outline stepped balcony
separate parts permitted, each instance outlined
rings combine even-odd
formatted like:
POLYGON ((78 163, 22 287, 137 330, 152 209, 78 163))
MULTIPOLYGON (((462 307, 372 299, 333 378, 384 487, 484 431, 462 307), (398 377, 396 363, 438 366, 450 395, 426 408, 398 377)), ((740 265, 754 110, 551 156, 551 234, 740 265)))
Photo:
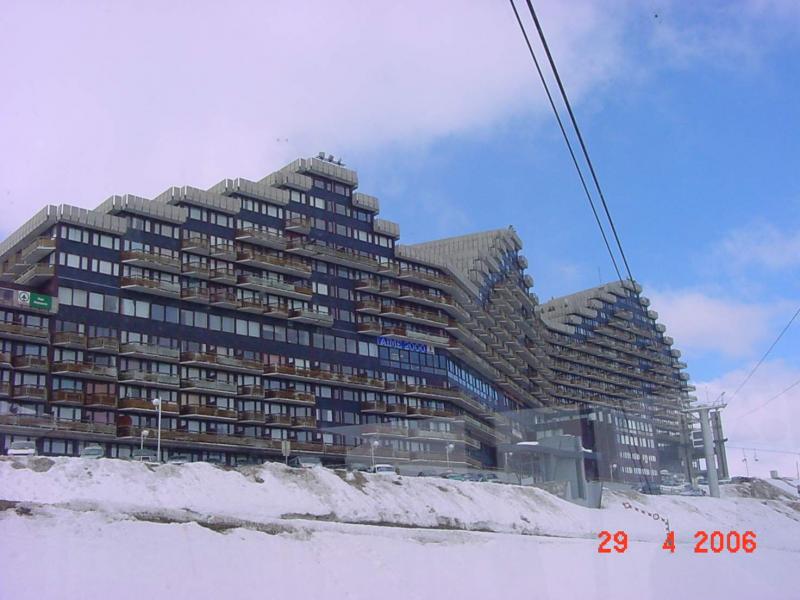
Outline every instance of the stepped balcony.
POLYGON ((243 264, 272 271, 291 275, 299 277, 307 278, 311 276, 312 270, 309 262, 293 258, 283 257, 270 254, 261 253, 251 250, 244 250, 237 253, 237 262, 243 264))
POLYGON ((309 406, 313 406, 317 403, 314 395, 309 393, 285 389, 268 389, 265 394, 265 398, 276 402, 309 406))
POLYGON ((250 359, 239 357, 211 353, 189 352, 182 352, 180 355, 181 364, 192 365, 203 365, 233 371, 249 373, 261 373, 263 369, 263 364, 257 359, 250 359))
POLYGON ((49 328, 29 325, 12 322, 0 322, 0 338, 5 338, 23 341, 31 341, 39 343, 46 343, 50 336, 49 328))
POLYGON ((362 300, 356 303, 355 308, 356 312, 364 314, 371 314, 376 315, 380 313, 382 307, 381 303, 375 300, 362 300))
POLYGON ((45 283, 55 276, 55 265, 39 263, 34 265, 15 278, 16 283, 27 286, 36 287, 45 283))
POLYGON ((193 261, 189 262, 183 262, 181 269, 181 274, 198 279, 208 280, 210 277, 210 270, 207 264, 199 261, 193 261))
POLYGON ((301 240, 292 240, 287 247, 287 251, 296 254, 309 257, 322 256, 326 261, 349 267, 363 270, 378 271, 382 264, 375 259, 367 256, 363 256, 347 249, 324 246, 318 243, 308 242, 301 240))
POLYGON ((179 387, 180 379, 177 375, 163 373, 138 370, 126 370, 119 373, 118 378, 119 382, 129 382, 136 385, 151 386, 159 386, 175 388, 179 387))
POLYGON ((422 419, 426 418, 447 419, 452 419, 456 418, 456 413, 452 411, 440 409, 436 409, 425 407, 420 407, 408 406, 407 411, 407 416, 410 418, 418 418, 422 419))
POLYGON ((234 383, 215 379, 197 378, 180 379, 180 388, 184 391, 211 392, 235 395, 238 386, 234 383))
POLYGON ((47 372, 49 365, 49 361, 47 356, 34 355, 30 354, 12 356, 11 364, 14 368, 20 370, 36 372, 47 372))
POLYGON ((244 424, 253 424, 260 425, 265 423, 266 416, 264 412, 258 411, 239 411, 237 419, 239 423, 244 424))
POLYGON ((406 416, 408 407, 407 405, 400 403, 386 403, 386 414, 391 415, 406 416))
POLYGON ((333 327, 334 319, 332 315, 312 309, 291 309, 288 315, 290 320, 303 323, 326 327, 333 327))
POLYGON ((124 251, 120 253, 120 260, 122 263, 143 268, 149 268, 176 274, 181 273, 181 262, 179 258, 167 253, 162 253, 155 251, 132 250, 128 251, 124 251))
POLYGON ((249 228, 236 229, 235 238, 237 241, 272 249, 282 250, 287 247, 288 239, 284 236, 280 234, 262 230, 253 227, 249 228))
POLYGON ((191 287, 189 288, 184 288, 180 290, 180 296, 182 300, 203 304, 210 304, 210 293, 208 288, 204 287, 191 287))
POLYGON ((288 319, 290 314, 290 310, 288 304, 282 303, 277 303, 273 304, 263 305, 263 314, 266 316, 282 319, 288 319))
POLYGON ((181 405, 180 410, 181 416, 188 416, 198 418, 208 418, 218 420, 238 420, 238 414, 236 410, 210 405, 181 405))
POLYGON ((234 244, 229 242, 220 242, 211 246, 210 247, 210 256, 222 260, 235 261, 237 256, 236 248, 234 244))
POLYGON ((291 427, 297 429, 316 429, 318 425, 316 417, 310 416, 296 416, 291 418, 291 427))
POLYGON ((159 280, 140 277, 120 277, 120 287, 127 290, 156 295, 164 297, 175 298, 181 297, 182 290, 178 284, 159 280))
POLYGON ((216 283, 221 284, 235 285, 237 282, 237 275, 235 269, 232 267, 218 267, 210 271, 210 280, 216 283))
POLYGON ((403 267, 399 271, 398 277, 402 280, 410 281, 422 285, 444 290, 455 291, 455 283, 451 277, 440 274, 435 274, 407 267, 403 267))
POLYGON ((210 243, 208 239, 201 236, 194 236, 182 239, 180 244, 181 250, 195 254, 207 256, 210 254, 210 243))
POLYGON ((265 422, 268 427, 291 427, 292 425, 293 417, 287 414, 267 414, 266 417, 265 422))
POLYGON ((394 305, 383 304, 380 310, 380 315, 395 319, 408 321, 412 323, 425 325, 435 327, 445 327, 451 324, 451 320, 447 317, 434 312, 394 305))
POLYGON ((32 265, 38 263, 50 254, 56 250, 56 239, 48 237, 39 237, 32 242, 20 252, 19 261, 27 265, 32 265))
POLYGON ((143 358, 154 358, 166 362, 174 362, 178 360, 180 356, 180 352, 177 348, 173 348, 151 344, 147 344, 138 342, 128 342, 120 345, 119 354, 125 356, 143 358))
POLYGON ((52 339, 52 345, 60 347, 63 347, 79 349, 87 349, 87 340, 85 334, 71 331, 60 331, 53 333, 52 339))
POLYGON ((298 234, 307 235, 310 233, 311 225, 311 220, 305 217, 293 217, 286 220, 285 223, 284 229, 298 234))
POLYGON ((89 337, 87 341, 87 349, 95 352, 116 353, 119 351, 119 340, 114 337, 96 336, 94 337, 89 337))
POLYGON ((53 362, 52 369, 53 374, 66 375, 74 377, 86 377, 94 379, 102 379, 109 380, 116 379, 118 375, 116 366, 111 366, 94 364, 90 362, 68 361, 53 362))
POLYGON ((464 434, 448 431, 441 431, 422 428, 411 428, 409 431, 409 437, 412 438, 437 441, 446 441, 458 443, 464 443, 464 434))
POLYGON ((386 438, 390 437, 397 438, 406 438, 409 434, 408 428, 400 427, 394 427, 387 424, 368 424, 362 426, 358 435, 365 437, 382 437, 386 438))
POLYGON ((80 406, 84 404, 85 396, 84 392, 80 390, 64 389, 57 390, 53 390, 50 397, 50 403, 54 404, 65 405, 80 406))
POLYGON ((260 385, 248 384, 246 385, 238 385, 236 394, 237 398, 248 399, 262 399, 264 396, 264 388, 260 385))
POLYGON ((11 390, 11 395, 14 399, 37 401, 46 401, 48 397, 48 390, 46 386, 34 385, 14 385, 11 390))
POLYGON ((238 308, 242 305, 234 290, 224 289, 213 289, 209 291, 209 303, 213 306, 232 309, 238 308))
MULTIPOLYGON (((118 399, 117 407, 120 412, 126 412, 130 411, 137 412, 144 412, 152 414, 157 413, 157 408, 150 399, 137 397, 127 397, 118 399)), ((162 401, 162 414, 175 415, 179 414, 179 406, 176 402, 162 401)))
POLYGON ((85 393, 83 405, 90 408, 104 408, 108 409, 117 407, 117 398, 115 394, 96 392, 88 392, 85 393))
POLYGON ((307 300, 311 298, 313 291, 310 287, 287 282, 274 278, 248 274, 242 274, 237 277, 236 285, 242 288, 260 292, 268 293, 294 299, 307 300))
POLYGON ((361 412, 367 414, 384 414, 387 408, 387 404, 382 401, 373 401, 371 402, 365 402, 361 403, 361 412))

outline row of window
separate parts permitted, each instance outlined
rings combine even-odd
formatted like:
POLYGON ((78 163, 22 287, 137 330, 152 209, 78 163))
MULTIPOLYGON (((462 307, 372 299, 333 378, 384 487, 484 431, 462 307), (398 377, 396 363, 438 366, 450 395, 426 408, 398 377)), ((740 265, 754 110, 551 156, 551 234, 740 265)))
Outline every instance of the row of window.
POLYGON ((120 250, 120 239, 113 235, 91 231, 73 226, 62 225, 60 229, 60 237, 70 241, 93 245, 112 250, 120 250))
POLYGON ((71 253, 58 252, 58 264, 62 266, 89 271, 106 275, 119 276, 119 263, 115 262, 92 258, 71 253))

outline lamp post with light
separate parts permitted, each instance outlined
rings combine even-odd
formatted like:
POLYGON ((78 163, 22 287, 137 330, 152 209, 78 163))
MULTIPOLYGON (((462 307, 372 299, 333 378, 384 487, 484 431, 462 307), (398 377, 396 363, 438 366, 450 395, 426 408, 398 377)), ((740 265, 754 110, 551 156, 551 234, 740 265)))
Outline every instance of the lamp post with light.
POLYGON ((142 452, 143 451, 144 439, 149 436, 149 430, 145 429, 143 429, 140 434, 140 452, 142 452))
POLYGON ((449 472, 450 469, 450 454, 455 447, 453 443, 448 443, 445 447, 447 463, 447 468, 449 472))
POLYGON ((377 440, 373 440, 370 445, 371 452, 372 466, 372 470, 374 473, 375 469, 375 457, 374 452, 376 448, 380 446, 380 442, 377 440))
POLYGON ((162 411, 162 400, 159 398, 152 399, 152 403, 157 409, 157 460, 160 464, 161 460, 161 433, 162 411))

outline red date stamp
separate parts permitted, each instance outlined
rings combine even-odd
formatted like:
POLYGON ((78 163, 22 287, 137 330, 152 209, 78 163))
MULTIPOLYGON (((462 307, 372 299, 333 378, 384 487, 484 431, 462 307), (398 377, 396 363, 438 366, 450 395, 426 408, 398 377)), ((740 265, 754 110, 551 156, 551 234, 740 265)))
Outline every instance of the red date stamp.
MULTIPOLYGON (((697 531, 694 535, 694 553, 699 554, 716 553, 734 553, 743 552, 749 554, 754 552, 757 548, 756 533, 752 531, 746 531, 742 533, 735 531, 724 532, 715 530, 711 532, 697 531)), ((600 541, 597 552, 602 554, 623 553, 629 548, 629 538, 627 533, 621 530, 613 533, 605 530, 597 534, 600 541)), ((675 531, 669 531, 663 544, 662 549, 671 553, 676 553, 675 531)))

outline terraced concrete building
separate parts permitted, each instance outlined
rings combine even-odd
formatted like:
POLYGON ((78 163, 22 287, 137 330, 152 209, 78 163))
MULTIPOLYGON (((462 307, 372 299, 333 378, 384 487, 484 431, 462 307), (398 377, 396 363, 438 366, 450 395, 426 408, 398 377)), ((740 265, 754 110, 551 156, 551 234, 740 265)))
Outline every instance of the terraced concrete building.
MULTIPOLYGON (((519 240, 512 228, 413 245, 398 245, 399 225, 378 218, 378 199, 357 191, 357 173, 325 158, 299 159, 257 182, 229 178, 207 190, 177 186, 152 199, 115 195, 93 210, 48 205, 0 245, 0 275, 6 283, 0 297, 0 431, 5 448, 16 438, 36 439, 41 452, 75 454, 88 442, 103 444, 109 456, 128 456, 143 440, 151 444, 156 434, 155 398, 161 400, 163 445, 166 452, 227 461, 278 457, 286 440, 294 452, 316 454, 331 463, 379 458, 415 468, 419 465, 497 467, 497 446, 542 434, 541 425, 571 407, 612 407, 632 411, 653 426, 654 438, 674 432, 688 388, 675 355, 634 284, 614 285, 539 306, 519 240), (619 345, 634 345, 637 359, 619 345)), ((680 455, 665 445, 658 460, 680 455)))

